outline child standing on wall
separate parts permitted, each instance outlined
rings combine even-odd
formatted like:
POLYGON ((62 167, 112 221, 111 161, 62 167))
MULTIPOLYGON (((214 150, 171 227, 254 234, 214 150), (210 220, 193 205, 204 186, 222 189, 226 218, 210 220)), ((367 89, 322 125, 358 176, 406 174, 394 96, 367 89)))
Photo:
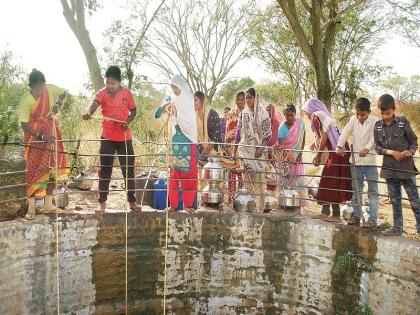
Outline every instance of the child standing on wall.
POLYGON ((357 99, 355 107, 356 113, 346 125, 342 131, 337 144, 336 151, 338 156, 344 157, 344 153, 345 143, 352 134, 353 140, 352 145, 355 153, 354 164, 351 168, 353 196, 352 201, 353 213, 352 217, 347 221, 349 225, 360 224, 361 213, 362 195, 365 180, 367 180, 369 204, 369 217, 368 222, 363 225, 363 227, 370 228, 375 228, 376 224, 378 208, 378 174, 374 152, 375 143, 373 134, 375 123, 379 120, 375 117, 370 115, 370 101, 365 98, 357 99))
POLYGON ((417 233, 420 233, 420 203, 418 189, 416 185, 416 175, 418 172, 415 166, 413 156, 418 149, 417 137, 413 131, 407 118, 395 115, 395 100, 390 94, 384 94, 379 98, 378 107, 383 118, 375 123, 374 136, 377 154, 384 155, 381 173, 381 177, 386 180, 391 199, 393 211, 393 227, 383 233, 389 236, 402 234, 403 230, 402 202, 401 187, 403 185, 406 192, 415 216, 417 233))

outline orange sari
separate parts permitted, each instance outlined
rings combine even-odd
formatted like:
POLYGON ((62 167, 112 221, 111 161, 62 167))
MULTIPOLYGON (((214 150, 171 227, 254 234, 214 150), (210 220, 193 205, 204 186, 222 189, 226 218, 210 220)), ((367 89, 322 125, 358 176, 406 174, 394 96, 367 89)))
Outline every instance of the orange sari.
MULTIPOLYGON (((50 143, 42 142, 31 143, 38 140, 35 136, 25 133, 24 140, 27 146, 25 152, 26 166, 27 164, 26 181, 27 186, 26 188, 27 196, 30 197, 34 195, 41 196, 45 195, 45 191, 48 181, 53 178, 58 178, 67 174, 67 168, 66 157, 64 153, 64 144, 60 141, 57 142, 57 154, 56 151, 56 141, 50 143)), ((54 136, 57 140, 61 140, 61 134, 57 119, 53 116, 49 116, 50 107, 49 100, 49 93, 47 87, 44 87, 42 94, 37 101, 35 111, 31 114, 28 124, 35 130, 49 136, 54 136)))

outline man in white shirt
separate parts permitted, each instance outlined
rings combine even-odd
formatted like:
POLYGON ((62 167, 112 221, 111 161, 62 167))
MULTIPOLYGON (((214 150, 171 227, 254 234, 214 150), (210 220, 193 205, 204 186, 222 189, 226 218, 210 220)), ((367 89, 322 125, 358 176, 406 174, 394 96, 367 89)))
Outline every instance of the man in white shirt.
POLYGON ((370 228, 375 228, 376 224, 378 208, 378 173, 374 148, 375 147, 374 136, 374 128, 377 118, 370 115, 371 112, 369 99, 363 98, 357 99, 355 108, 356 113, 350 120, 343 129, 337 144, 336 153, 340 156, 344 155, 345 142, 353 135, 353 149, 355 156, 354 161, 355 165, 351 167, 352 176, 353 196, 352 202, 353 210, 353 215, 348 221, 348 225, 360 224, 362 197, 364 182, 366 179, 368 186, 369 210, 369 220, 363 227, 370 228))

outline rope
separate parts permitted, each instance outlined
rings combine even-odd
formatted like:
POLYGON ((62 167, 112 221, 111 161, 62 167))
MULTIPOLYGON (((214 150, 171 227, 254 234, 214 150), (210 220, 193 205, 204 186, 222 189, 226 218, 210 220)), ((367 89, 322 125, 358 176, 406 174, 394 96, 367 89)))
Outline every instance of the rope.
MULTIPOLYGON (((61 314, 60 313, 60 282, 59 284, 60 276, 60 272, 59 267, 60 269, 59 258, 59 234, 58 211, 58 207, 56 207, 55 219, 56 223, 56 271, 57 303, 57 315, 61 314)), ((56 188, 57 187, 58 177, 58 143, 56 129, 56 120, 55 115, 52 116, 53 124, 53 128, 52 126, 53 132, 54 141, 55 167, 55 180, 54 184, 56 188)))
POLYGON ((363 223, 366 223, 362 211, 362 201, 360 197, 359 190, 358 179, 356 167, 355 158, 353 150, 351 150, 351 155, 352 163, 351 168, 352 166, 354 176, 353 180, 355 181, 355 191, 357 199, 357 201, 361 218, 363 223))
MULTIPOLYGON (((127 315, 128 313, 128 208, 126 203, 125 220, 125 314, 127 315)), ((125 159, 125 190, 127 196, 128 194, 128 169, 129 165, 128 160, 127 134, 127 131, 124 132, 125 144, 125 154, 126 152, 125 159)))
POLYGON ((169 221, 169 206, 168 202, 169 194, 170 170, 169 163, 169 152, 172 148, 171 140, 172 140, 170 136, 171 132, 171 115, 172 114, 168 113, 168 117, 165 123, 167 124, 167 131, 165 137, 167 149, 166 152, 166 157, 165 161, 166 167, 168 171, 168 176, 166 194, 166 200, 165 223, 165 240, 164 263, 164 276, 163 309, 163 315, 166 315, 166 306, 167 284, 167 270, 168 248, 168 243, 169 221))

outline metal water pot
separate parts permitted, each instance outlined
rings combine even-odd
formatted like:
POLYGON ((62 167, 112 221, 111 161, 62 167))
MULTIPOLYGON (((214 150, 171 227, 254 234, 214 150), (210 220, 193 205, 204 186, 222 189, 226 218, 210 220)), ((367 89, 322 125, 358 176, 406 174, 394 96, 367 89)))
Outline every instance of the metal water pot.
POLYGON ((341 214, 343 219, 347 221, 348 220, 350 219, 353 213, 353 208, 347 205, 346 205, 341 208, 342 214, 341 214))
POLYGON ((208 158, 209 162, 207 162, 203 168, 202 172, 203 178, 207 181, 215 181, 218 183, 224 181, 225 177, 225 171, 220 164, 219 159, 218 157, 210 157, 208 158))
POLYGON ((272 195, 272 192, 268 190, 265 192, 264 207, 264 212, 269 212, 274 209, 276 209, 278 206, 278 201, 276 197, 272 195))
POLYGON ((76 184, 76 188, 77 188, 81 190, 88 190, 92 189, 93 185, 93 180, 86 174, 82 172, 74 179, 74 180, 76 184))
POLYGON ((209 205, 220 205, 223 201, 223 195, 224 197, 223 191, 220 190, 216 182, 212 182, 214 183, 209 183, 203 190, 201 193, 201 201, 206 204, 209 205))
POLYGON ((240 212, 251 212, 255 209, 256 205, 256 201, 254 196, 250 193, 248 189, 244 188, 239 190, 235 196, 234 203, 233 207, 235 211, 240 212))
POLYGON ((60 183, 55 191, 54 189, 53 196, 53 203, 56 207, 64 209, 65 208, 69 205, 69 196, 68 192, 62 183, 61 184, 60 183))
POLYGON ((288 188, 284 188, 279 190, 279 194, 278 201, 280 207, 285 208, 295 208, 300 207, 300 204, 299 195, 296 191, 296 190, 288 188))

